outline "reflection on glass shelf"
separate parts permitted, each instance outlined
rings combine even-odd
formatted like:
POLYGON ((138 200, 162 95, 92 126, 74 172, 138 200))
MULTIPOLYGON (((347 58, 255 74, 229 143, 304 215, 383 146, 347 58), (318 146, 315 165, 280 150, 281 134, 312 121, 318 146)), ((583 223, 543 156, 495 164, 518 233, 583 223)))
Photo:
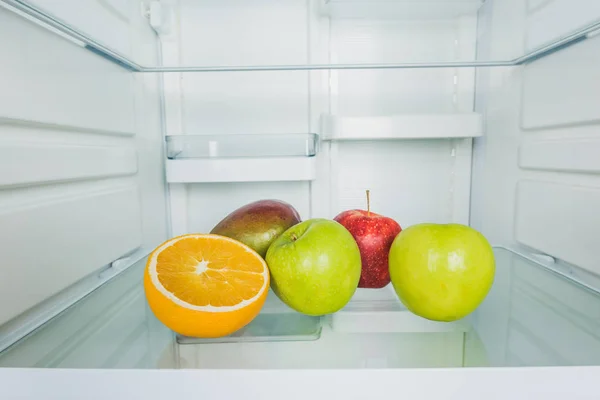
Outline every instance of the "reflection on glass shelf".
POLYGON ((155 368, 164 367, 171 368, 177 365, 174 356, 173 333, 156 320, 147 306, 143 290, 142 280, 146 259, 143 259, 53 319, 0 354, 0 367, 71 368, 155 368))
POLYGON ((489 295, 472 318, 473 327, 485 350, 489 366, 550 366, 573 365, 600 365, 600 297, 598 293, 549 270, 543 266, 503 249, 495 249, 497 269, 494 285, 489 295))
POLYGON ((255 342, 294 341, 317 340, 321 331, 320 318, 307 316, 297 313, 288 312, 286 313, 259 314, 250 324, 231 335, 225 337, 210 339, 194 338, 181 336, 177 336, 177 342, 180 344, 199 344, 222 343, 255 342))
POLYGON ((490 294, 474 314, 456 324, 434 323, 409 314, 392 295, 393 290, 360 290, 348 307, 338 315, 315 318, 298 314, 285 306, 271 293, 258 318, 244 330, 226 338, 211 341, 179 338, 157 321, 147 307, 142 288, 144 259, 0 354, 0 367, 79 368, 232 368, 263 369, 296 368, 413 368, 600 365, 600 294, 572 281, 535 262, 502 248, 496 248, 496 278, 490 294))
POLYGON ((320 337, 321 329, 321 318, 304 315, 294 311, 287 306, 271 291, 270 291, 261 312, 250 324, 236 332, 226 337, 210 339, 205 339, 188 337, 177 335, 177 343, 182 344, 241 343, 248 342, 305 341, 316 340, 320 337))
POLYGON ((236 135, 179 135, 167 136, 167 158, 172 159, 224 158, 253 158, 276 157, 290 157, 301 156, 310 157, 316 155, 318 142, 318 135, 314 134, 238 134, 236 135))

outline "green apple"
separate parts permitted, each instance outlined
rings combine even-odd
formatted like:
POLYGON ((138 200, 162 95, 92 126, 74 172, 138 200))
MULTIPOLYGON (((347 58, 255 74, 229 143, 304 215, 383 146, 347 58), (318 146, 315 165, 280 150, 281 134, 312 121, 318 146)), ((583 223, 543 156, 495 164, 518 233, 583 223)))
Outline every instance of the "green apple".
POLYGON ((307 315, 318 316, 333 313, 344 307, 352 297, 358 285, 361 272, 361 259, 358 246, 350 233, 340 224, 332 220, 320 219, 311 219, 298 224, 288 229, 272 243, 267 252, 266 259, 271 275, 271 287, 276 295, 287 305, 297 311, 307 315))
POLYGON ((412 312, 427 319, 439 321, 453 321, 464 317, 474 311, 485 298, 493 283, 495 272, 495 262, 492 248, 483 235, 468 226, 456 224, 418 224, 403 230, 395 239, 390 249, 389 260, 390 275, 393 286, 402 303, 412 312))

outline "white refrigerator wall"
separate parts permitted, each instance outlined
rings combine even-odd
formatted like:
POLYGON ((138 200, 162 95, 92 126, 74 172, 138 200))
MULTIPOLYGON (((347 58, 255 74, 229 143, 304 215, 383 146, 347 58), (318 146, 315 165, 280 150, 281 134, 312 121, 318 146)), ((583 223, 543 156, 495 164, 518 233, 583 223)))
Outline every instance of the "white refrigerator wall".
POLYGON ((157 62, 156 53, 157 47, 146 16, 150 9, 153 0, 29 0, 27 3, 49 14, 96 41, 100 45, 105 46, 125 57, 142 65, 152 65, 157 62))
MULTIPOLYGON (((0 281, 0 325, 111 262, 140 248, 150 249, 166 238, 166 203, 163 164, 159 76, 153 75, 136 75, 0 7, 0 52, 2 59, 0 66, 0 209, 0 238, 3 250, 2 273, 9 278, 0 281)), ((145 42, 140 42, 140 50, 149 48, 156 38, 146 26, 145 42)), ((139 28, 141 20, 131 28, 139 28)))
MULTIPOLYGON (((600 179, 599 173, 600 135, 600 38, 593 37, 519 68, 482 69, 478 73, 477 111, 483 113, 486 124, 484 137, 476 140, 474 156, 472 197, 473 205, 471 213, 473 226, 483 232, 492 243, 519 245, 532 252, 547 255, 597 274, 600 270, 597 252, 600 242, 596 229, 600 223, 600 179)), ((547 38, 564 32, 569 27, 560 21, 562 17, 555 9, 564 9, 564 1, 553 1, 533 8, 519 2, 495 1, 486 4, 487 12, 524 16, 513 20, 513 26, 493 24, 483 33, 484 37, 478 50, 484 57, 507 51, 520 51, 529 43, 528 38, 534 35, 539 42, 541 25, 545 27, 543 33, 547 38), (524 39, 510 32, 528 32, 524 39)), ((571 21, 579 13, 581 18, 598 15, 596 5, 582 2, 583 7, 571 8, 571 21)), ((566 266, 564 270, 581 278, 585 272, 570 269, 566 266)))
MULTIPOLYGON (((240 134, 321 132, 321 116, 381 118, 390 120, 403 115, 415 115, 423 119, 434 116, 472 112, 473 108, 474 70, 449 68, 417 70, 241 72, 227 73, 170 73, 165 76, 167 134, 240 134)), ((279 198, 294 204, 304 220, 312 217, 332 217, 345 209, 366 208, 364 190, 371 189, 373 211, 396 218, 403 227, 425 221, 468 223, 471 152, 471 139, 445 139, 418 140, 380 140, 365 132, 357 140, 321 143, 315 180, 264 182, 258 175, 255 182, 237 182, 233 179, 217 183, 174 183, 170 185, 173 234, 208 231, 222 218, 237 207, 262 198, 279 198)), ((235 65, 375 62, 384 63, 413 57, 421 61, 444 59, 473 59, 475 50, 477 1, 466 16, 442 15, 437 18, 391 19, 381 14, 368 19, 338 18, 325 15, 322 1, 291 0, 287 1, 261 0, 250 3, 240 0, 210 1, 174 1, 176 27, 162 38, 164 65, 235 65)), ((390 132, 391 137, 412 136, 399 132, 390 132)), ((285 165, 273 165, 285 169, 285 165)))

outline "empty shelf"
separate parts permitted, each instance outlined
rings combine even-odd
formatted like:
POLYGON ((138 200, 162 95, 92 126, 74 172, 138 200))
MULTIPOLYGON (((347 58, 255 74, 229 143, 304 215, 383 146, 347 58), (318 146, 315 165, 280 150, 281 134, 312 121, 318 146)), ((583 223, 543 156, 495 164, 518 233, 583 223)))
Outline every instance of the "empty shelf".
POLYGON ((228 182, 256 182, 279 181, 308 181, 316 179, 316 163, 314 157, 287 157, 277 158, 272 158, 203 159, 167 160, 166 167, 167 182, 174 183, 205 183, 228 182))
POLYGON ((167 161, 166 165, 167 181, 171 183, 234 182, 281 181, 299 181, 314 180, 316 176, 316 165, 314 157, 318 148, 318 136, 314 134, 274 134, 252 135, 180 135, 167 137, 167 161))
POLYGON ((373 140, 406 139, 455 138, 477 137, 482 135, 482 115, 475 113, 459 113, 455 114, 423 114, 365 117, 348 117, 328 115, 323 115, 321 120, 322 134, 323 140, 373 140))
POLYGON ((183 159, 248 158, 283 157, 308 157, 316 155, 317 150, 318 138, 317 134, 243 134, 227 135, 177 135, 167 136, 167 158, 172 159, 183 159))

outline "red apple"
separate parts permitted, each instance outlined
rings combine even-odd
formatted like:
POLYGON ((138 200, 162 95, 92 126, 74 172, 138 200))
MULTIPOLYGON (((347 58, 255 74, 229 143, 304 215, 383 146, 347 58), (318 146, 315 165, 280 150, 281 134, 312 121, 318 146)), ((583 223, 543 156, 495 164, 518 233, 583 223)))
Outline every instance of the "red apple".
POLYGON ((388 258, 390 248, 395 238, 401 231, 401 226, 393 219, 371 212, 369 205, 369 195, 367 190, 367 196, 368 210, 353 210, 345 211, 336 216, 334 220, 341 224, 351 233, 358 245, 360 251, 362 264, 361 276, 358 287, 363 288, 381 288, 387 285, 390 281, 388 258))

